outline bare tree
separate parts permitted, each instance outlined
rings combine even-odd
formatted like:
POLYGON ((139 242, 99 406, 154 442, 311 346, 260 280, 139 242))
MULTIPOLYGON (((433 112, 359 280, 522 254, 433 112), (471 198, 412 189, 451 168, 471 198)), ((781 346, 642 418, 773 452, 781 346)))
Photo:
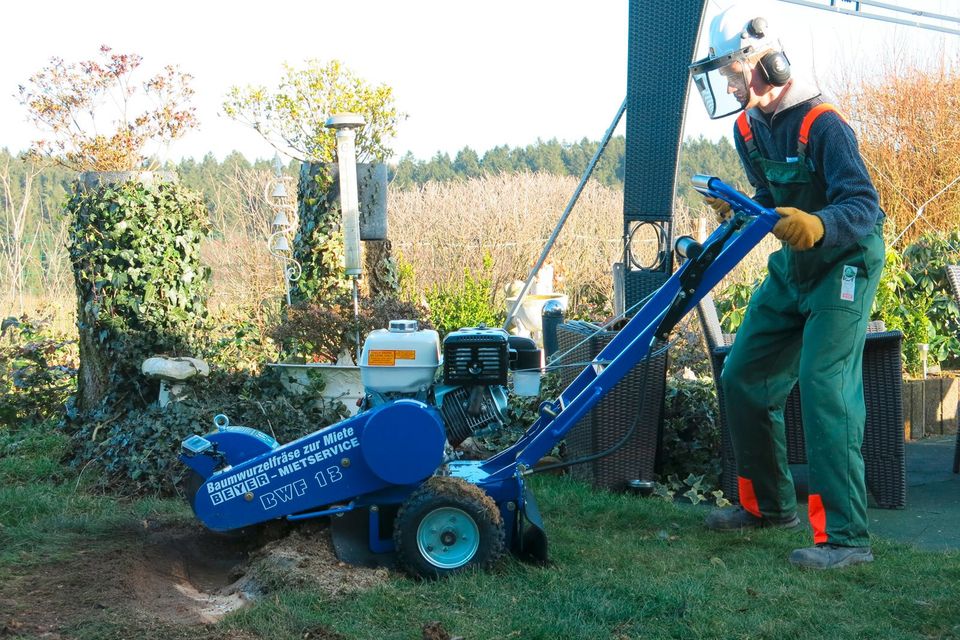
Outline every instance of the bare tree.
MULTIPOLYGON (((34 179, 40 172, 40 167, 34 162, 24 162, 24 171, 21 179, 12 171, 11 158, 7 157, 0 169, 0 188, 2 188, 2 209, 0 209, 0 257, 2 257, 7 300, 18 309, 19 315, 24 313, 24 304, 25 278, 28 264, 36 244, 39 233, 34 233, 29 240, 26 232, 29 221, 29 211, 34 179)), ((40 223, 36 223, 38 232, 40 223)))
POLYGON ((845 109, 851 114, 853 126, 858 130, 862 153, 879 192, 881 205, 893 222, 899 248, 903 248, 925 231, 946 231, 960 227, 960 118, 960 56, 939 53, 926 60, 918 60, 893 47, 889 57, 880 63, 883 69, 880 81, 867 82, 850 77, 844 79, 837 92, 845 109))

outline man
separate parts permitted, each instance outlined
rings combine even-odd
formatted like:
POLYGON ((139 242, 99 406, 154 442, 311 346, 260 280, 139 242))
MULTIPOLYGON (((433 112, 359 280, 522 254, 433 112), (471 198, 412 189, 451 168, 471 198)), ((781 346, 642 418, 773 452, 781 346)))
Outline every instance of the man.
MULTIPOLYGON (((789 562, 807 568, 837 568, 873 560, 867 527, 864 463, 860 452, 865 421, 862 376, 862 357, 866 327, 884 260, 882 221, 878 198, 859 153, 853 131, 817 89, 791 77, 789 62, 763 16, 735 4, 715 18, 710 27, 710 56, 690 66, 693 77, 712 119, 740 111, 734 130, 735 144, 757 201, 782 216, 772 232, 784 245, 769 257, 767 277, 754 294, 721 377, 738 470, 739 508, 714 510, 705 521, 710 529, 730 531, 771 526, 787 528, 798 526, 795 490, 787 462, 783 410, 788 393, 799 379, 809 470, 809 515, 815 546, 793 551, 789 562)), ((708 202, 721 216, 729 216, 729 204, 710 198, 708 202)))

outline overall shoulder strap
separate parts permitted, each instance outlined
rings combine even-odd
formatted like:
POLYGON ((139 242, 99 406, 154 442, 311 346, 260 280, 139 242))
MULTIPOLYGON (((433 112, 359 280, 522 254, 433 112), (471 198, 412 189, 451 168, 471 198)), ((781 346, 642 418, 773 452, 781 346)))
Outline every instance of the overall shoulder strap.
POLYGON ((741 112, 736 121, 737 128, 743 140, 746 151, 757 172, 760 176, 764 176, 764 172, 760 162, 762 157, 755 141, 746 111, 741 112))
POLYGON ((812 126, 816 119, 821 115, 829 111, 835 112, 845 123, 846 121, 844 115, 833 105, 829 103, 820 103, 809 110, 802 121, 799 133, 798 154, 799 157, 805 157, 807 145, 809 140, 809 133, 812 126))

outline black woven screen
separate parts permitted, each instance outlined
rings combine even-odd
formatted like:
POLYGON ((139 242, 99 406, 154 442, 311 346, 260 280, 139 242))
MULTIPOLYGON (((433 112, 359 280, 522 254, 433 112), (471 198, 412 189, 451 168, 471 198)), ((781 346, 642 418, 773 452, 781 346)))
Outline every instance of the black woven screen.
POLYGON ((626 220, 670 220, 673 208, 673 197, 686 100, 689 85, 688 66, 693 58, 706 2, 698 0, 631 0, 629 8, 629 34, 624 215, 626 220))

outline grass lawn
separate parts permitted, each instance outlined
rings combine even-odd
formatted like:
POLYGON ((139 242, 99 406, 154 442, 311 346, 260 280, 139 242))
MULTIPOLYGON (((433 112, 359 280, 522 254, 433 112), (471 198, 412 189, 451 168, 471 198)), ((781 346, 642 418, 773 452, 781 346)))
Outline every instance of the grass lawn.
POLYGON ((87 494, 75 475, 56 463, 65 445, 59 436, 37 432, 0 438, 0 637, 159 638, 421 638, 423 625, 436 620, 453 635, 471 640, 493 638, 900 638, 960 638, 960 553, 923 552, 875 538, 875 563, 834 572, 801 571, 785 561, 791 549, 810 544, 808 532, 765 531, 723 535, 702 528, 703 508, 599 492, 564 478, 542 477, 534 482, 551 545, 551 566, 533 567, 508 559, 492 572, 476 572, 437 582, 416 582, 396 574, 372 588, 337 596, 299 588, 279 588, 214 625, 185 625, 166 620, 149 621, 114 603, 74 597, 64 606, 56 590, 83 587, 84 579, 74 568, 88 567, 89 592, 102 589, 93 574, 122 591, 129 577, 124 565, 113 560, 132 544, 143 554, 151 553, 150 542, 132 532, 156 526, 190 526, 191 514, 178 500, 129 501, 87 494))

